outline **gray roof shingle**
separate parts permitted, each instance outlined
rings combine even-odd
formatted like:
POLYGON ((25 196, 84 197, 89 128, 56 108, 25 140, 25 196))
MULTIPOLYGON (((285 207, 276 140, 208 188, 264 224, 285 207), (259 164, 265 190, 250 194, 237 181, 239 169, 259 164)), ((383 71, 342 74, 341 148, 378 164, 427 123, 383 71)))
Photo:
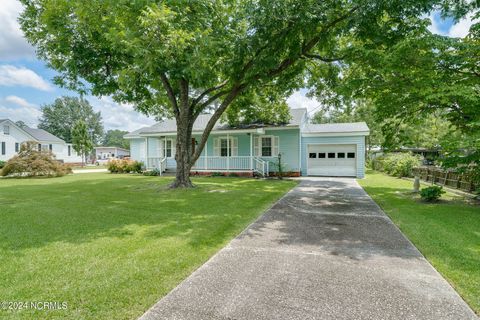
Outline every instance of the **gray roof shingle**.
MULTIPOLYGON (((177 132, 176 123, 175 119, 167 119, 157 123, 149 127, 142 128, 129 133, 124 136, 126 138, 138 136, 142 134, 164 133, 168 133, 177 132)), ((289 123, 284 126, 300 126, 303 117, 306 112, 306 108, 300 108, 298 109, 291 109, 290 111, 291 119, 289 123)), ((203 131, 212 116, 211 114, 201 114, 196 120, 193 127, 193 131, 203 131)), ((229 127, 226 123, 217 122, 213 128, 214 132, 216 130, 237 129, 229 127)))
POLYGON ((302 130, 303 133, 332 133, 355 132, 369 132, 369 128, 365 122, 356 122, 354 123, 337 123, 315 124, 306 124, 302 130))
POLYGON ((59 142, 63 143, 65 142, 61 139, 46 131, 42 129, 37 129, 26 127, 22 129, 29 134, 34 138, 39 141, 59 142))

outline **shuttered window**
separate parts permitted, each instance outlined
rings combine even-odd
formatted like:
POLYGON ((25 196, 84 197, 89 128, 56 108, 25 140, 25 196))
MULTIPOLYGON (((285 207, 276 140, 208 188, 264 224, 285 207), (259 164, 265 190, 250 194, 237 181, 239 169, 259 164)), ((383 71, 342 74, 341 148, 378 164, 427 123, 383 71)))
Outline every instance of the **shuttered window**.
POLYGON ((217 156, 225 157, 230 156, 238 156, 238 139, 235 137, 220 137, 214 139, 214 155, 217 156))
POLYGON ((277 157, 279 153, 279 137, 277 136, 259 136, 254 138, 254 146, 255 156, 266 157, 277 157))

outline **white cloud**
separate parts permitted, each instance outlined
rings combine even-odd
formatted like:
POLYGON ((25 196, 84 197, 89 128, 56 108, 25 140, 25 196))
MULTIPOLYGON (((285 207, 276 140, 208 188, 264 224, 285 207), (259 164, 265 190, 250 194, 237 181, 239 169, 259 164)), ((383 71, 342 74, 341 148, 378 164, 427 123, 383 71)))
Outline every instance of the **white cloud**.
POLYGON ((291 109, 300 108, 307 108, 307 110, 310 114, 311 115, 316 111, 321 109, 321 105, 320 102, 315 99, 307 97, 306 94, 306 90, 301 90, 294 93, 287 99, 287 103, 291 109))
POLYGON ((96 112, 100 111, 103 119, 105 130, 114 129, 129 131, 133 131, 143 127, 153 125, 155 120, 135 111, 133 106, 129 104, 120 104, 115 102, 109 97, 96 98, 92 96, 89 100, 96 112))
POLYGON ((53 89, 49 83, 36 73, 34 71, 24 67, 17 67, 10 65, 0 65, 0 86, 17 86, 30 87, 44 91, 52 91, 53 89))
POLYGON ((40 111, 38 106, 29 102, 22 98, 17 96, 8 96, 3 99, 0 99, 0 118, 7 118, 15 122, 20 120, 25 122, 28 126, 35 127, 38 123, 38 119, 41 115, 41 111, 40 111))
POLYGON ((34 58, 34 48, 28 43, 24 37, 17 20, 23 7, 18 0, 1 0, 0 15, 0 60, 14 60, 24 58, 34 58))
POLYGON ((472 20, 473 16, 472 14, 471 14, 466 17, 465 18, 460 20, 457 24, 453 25, 449 30, 448 35, 451 37, 458 37, 462 38, 466 36, 469 32, 471 25, 475 22, 472 20))

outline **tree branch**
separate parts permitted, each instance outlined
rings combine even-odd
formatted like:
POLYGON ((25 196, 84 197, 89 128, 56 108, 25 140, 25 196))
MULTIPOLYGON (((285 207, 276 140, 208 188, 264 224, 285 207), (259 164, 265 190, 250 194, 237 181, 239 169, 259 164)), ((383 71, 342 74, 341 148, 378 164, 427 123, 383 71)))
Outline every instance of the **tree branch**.
POLYGON ((191 105, 191 108, 194 108, 201 100, 214 91, 218 90, 226 86, 228 82, 228 80, 226 80, 214 87, 212 87, 206 90, 202 93, 195 99, 193 101, 191 105))
POLYGON ((334 62, 343 60, 346 56, 345 55, 341 57, 329 58, 324 57, 317 54, 312 54, 306 53, 302 55, 307 58, 310 58, 318 60, 329 63, 330 62, 334 62))
POLYGON ((178 105, 173 89, 165 73, 160 73, 160 77, 165 90, 166 90, 168 98, 172 104, 174 111, 174 112, 177 116, 179 112, 178 105))

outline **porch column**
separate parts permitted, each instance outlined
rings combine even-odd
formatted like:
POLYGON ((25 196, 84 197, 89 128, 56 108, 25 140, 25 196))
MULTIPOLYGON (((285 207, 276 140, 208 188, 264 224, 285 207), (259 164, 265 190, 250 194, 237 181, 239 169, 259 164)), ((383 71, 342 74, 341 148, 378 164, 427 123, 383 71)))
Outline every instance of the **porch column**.
POLYGON ((164 140, 164 153, 162 157, 163 159, 165 156, 165 159, 167 154, 166 151, 167 144, 166 141, 167 143, 167 138, 165 135, 164 140))
POLYGON ((148 152, 148 137, 146 137, 145 140, 145 155, 146 167, 148 168, 150 167, 149 163, 148 152))
POLYGON ((229 159, 230 161, 230 153, 231 151, 230 146, 229 133, 227 133, 227 172, 229 172, 230 166, 229 159))
POLYGON ((207 140, 205 144, 204 151, 205 156, 204 159, 204 166, 205 170, 208 170, 208 137, 207 140))
POLYGON ((250 169, 253 170, 253 133, 250 133, 250 169))

